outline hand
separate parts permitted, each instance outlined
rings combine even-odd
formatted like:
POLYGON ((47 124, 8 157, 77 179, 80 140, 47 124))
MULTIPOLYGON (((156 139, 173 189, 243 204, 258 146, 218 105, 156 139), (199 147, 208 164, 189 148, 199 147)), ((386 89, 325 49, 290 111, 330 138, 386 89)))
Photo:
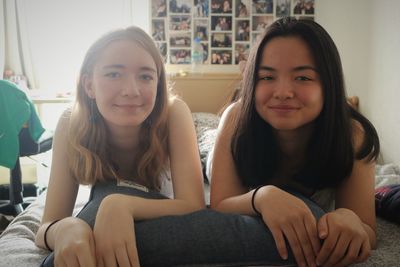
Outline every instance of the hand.
POLYGON ((352 211, 348 209, 341 208, 326 214, 318 221, 318 229, 319 237, 324 240, 322 247, 317 257, 317 264, 323 266, 347 266, 351 264, 365 261, 369 256, 371 252, 371 249, 368 235, 363 226, 363 224, 359 217, 352 211))
POLYGON ((140 266, 137 251, 134 229, 134 223, 133 216, 120 200, 125 196, 116 194, 112 194, 104 198, 99 207, 94 228, 94 236, 96 247, 96 254, 98 266, 115 267, 129 267, 133 266, 136 267, 140 266))
POLYGON ((68 217, 59 222, 55 234, 55 239, 56 241, 54 251, 54 266, 69 266, 94 267, 96 266, 95 247, 92 229, 90 227, 87 223, 80 219, 72 217, 68 217))
POLYGON ((315 218, 310 210, 302 200, 274 186, 264 186, 256 195, 256 206, 261 213, 264 221, 270 230, 276 243, 277 249, 280 255, 283 259, 287 259, 288 255, 284 236, 287 239, 297 263, 300 266, 312 266, 316 266, 315 260, 320 248, 320 241, 317 234, 317 223, 315 218))

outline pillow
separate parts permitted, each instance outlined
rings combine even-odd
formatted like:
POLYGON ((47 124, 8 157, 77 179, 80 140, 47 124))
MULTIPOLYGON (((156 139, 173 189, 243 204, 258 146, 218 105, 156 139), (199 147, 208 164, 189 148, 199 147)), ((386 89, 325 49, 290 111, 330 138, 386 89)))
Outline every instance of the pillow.
POLYGON ((205 113, 200 112, 196 113, 192 113, 193 120, 197 136, 197 139, 199 150, 202 167, 203 173, 205 180, 207 180, 206 171, 207 158, 210 151, 213 148, 217 134, 217 128, 220 120, 220 116, 210 113, 205 113))
POLYGON ((400 184, 394 184, 392 185, 388 185, 376 188, 375 191, 375 206, 377 215, 393 222, 400 223, 400 184))

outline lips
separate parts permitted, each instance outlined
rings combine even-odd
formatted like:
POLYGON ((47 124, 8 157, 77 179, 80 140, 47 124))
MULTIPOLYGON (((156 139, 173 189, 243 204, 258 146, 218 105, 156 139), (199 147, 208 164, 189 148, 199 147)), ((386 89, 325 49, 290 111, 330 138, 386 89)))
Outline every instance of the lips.
POLYGON ((143 106, 143 104, 114 104, 114 106, 121 108, 138 108, 143 106))
POLYGON ((275 110, 290 111, 294 110, 298 110, 299 108, 294 106, 286 105, 272 105, 274 106, 269 106, 270 109, 275 110))

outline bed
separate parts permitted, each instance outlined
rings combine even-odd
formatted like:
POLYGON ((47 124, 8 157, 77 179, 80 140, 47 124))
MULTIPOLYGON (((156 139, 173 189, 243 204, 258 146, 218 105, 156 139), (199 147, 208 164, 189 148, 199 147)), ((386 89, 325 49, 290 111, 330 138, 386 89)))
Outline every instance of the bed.
MULTIPOLYGON (((35 246, 34 241, 35 235, 40 223, 41 216, 43 212, 46 192, 44 192, 24 211, 14 219, 0 237, 0 267, 8 266, 38 267, 49 252, 35 246)), ((201 108, 197 107, 193 109, 190 103, 189 104, 193 112, 193 118, 196 129, 199 147, 199 151, 203 168, 204 177, 205 195, 208 203, 209 201, 209 185, 207 175, 207 166, 208 156, 214 144, 219 120, 219 116, 215 114, 224 103, 223 99, 227 98, 235 87, 231 77, 225 75, 227 80, 219 79, 218 81, 225 84, 228 80, 232 87, 226 88, 224 92, 216 103, 217 106, 208 107, 202 112, 201 108)), ((400 258, 400 225, 383 218, 378 217, 378 246, 377 250, 373 251, 371 256, 367 262, 355 265, 364 267, 377 266, 398 266, 400 258)), ((393 164, 381 165, 376 167, 376 187, 379 187, 390 184, 400 184, 400 167, 393 164)), ((90 193, 90 188, 81 186, 74 210, 74 214, 77 214, 87 201, 90 193)), ((177 88, 182 90, 186 85, 177 88)), ((178 78, 175 82, 179 82, 178 78)))

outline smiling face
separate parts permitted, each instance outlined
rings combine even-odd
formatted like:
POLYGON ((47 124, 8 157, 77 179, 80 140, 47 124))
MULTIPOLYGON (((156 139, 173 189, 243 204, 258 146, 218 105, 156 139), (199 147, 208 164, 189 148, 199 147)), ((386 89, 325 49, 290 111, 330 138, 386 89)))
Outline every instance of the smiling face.
POLYGON ((312 53, 305 42, 300 37, 277 37, 269 41, 263 49, 258 70, 255 91, 255 105, 257 113, 276 130, 295 130, 312 122, 317 118, 321 111, 323 106, 323 93, 319 75, 316 69, 312 53))
POLYGON ((84 83, 86 92, 90 98, 95 99, 99 111, 110 128, 121 126, 126 127, 136 127, 141 125, 153 110, 156 98, 158 81, 156 65, 152 57, 148 52, 135 42, 131 41, 120 40, 110 43, 101 53, 94 67, 92 76, 87 76, 84 83))

